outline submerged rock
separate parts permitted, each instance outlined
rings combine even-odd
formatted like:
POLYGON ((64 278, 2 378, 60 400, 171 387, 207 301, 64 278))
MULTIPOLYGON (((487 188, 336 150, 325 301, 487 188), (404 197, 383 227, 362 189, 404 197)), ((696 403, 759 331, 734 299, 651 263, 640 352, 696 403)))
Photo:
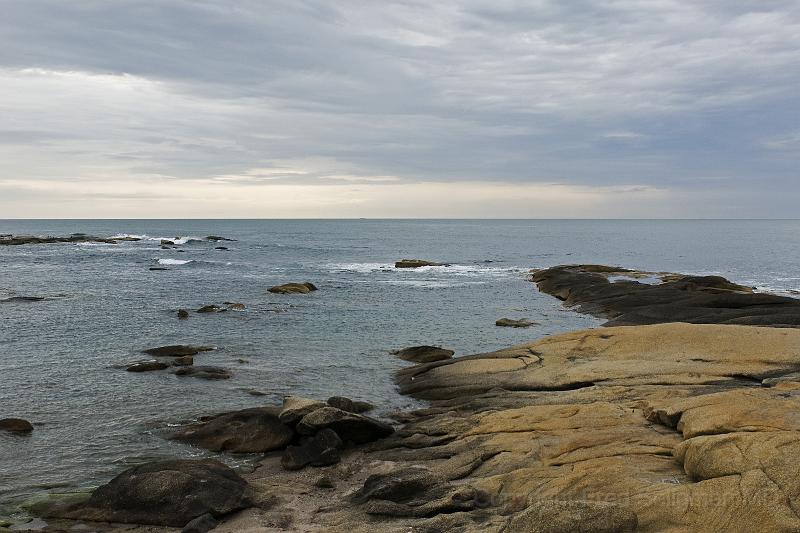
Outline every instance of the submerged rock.
POLYGON ((417 259, 403 259, 395 262, 395 268, 416 268, 428 266, 446 266, 444 264, 425 260, 417 259))
POLYGON ((169 365, 161 361, 152 360, 150 361, 144 361, 136 362, 128 366, 126 369, 129 372, 143 372, 152 371, 163 370, 169 367, 169 365))
POLYGON ((185 366, 175 371, 175 375, 180 376, 186 376, 209 380, 217 380, 228 379, 232 377, 232 373, 228 370, 220 367, 212 366, 185 366))
POLYGON ((165 267, 157 267, 153 266, 155 267, 149 267, 149 270, 152 271, 165 271, 170 270, 169 268, 165 267))
POLYGON ((332 407, 323 407, 308 414, 301 419, 296 428, 301 435, 312 435, 323 429, 328 428, 332 429, 340 436, 343 441, 349 441, 358 444, 370 442, 389 436, 394 432, 394 428, 390 425, 375 419, 366 416, 348 412, 332 407))
POLYGON ((219 246, 214 248, 216 249, 215 250, 227 251, 228 249, 227 247, 223 246, 219 246))
POLYGON ((193 520, 207 514, 217 518, 250 506, 246 482, 232 469, 215 460, 173 460, 153 462, 127 469, 107 484, 96 489, 86 502, 59 513, 59 517, 97 522, 112 522, 177 527, 183 527, 193 520))
POLYGON ((203 423, 182 428, 172 435, 171 439, 192 444, 213 451, 226 451, 236 453, 263 453, 284 448, 294 439, 294 431, 278 419, 278 408, 262 407, 241 410, 222 414, 214 417, 203 423))
POLYGON ((163 246, 174 246, 175 244, 175 242, 171 240, 165 239, 161 239, 159 243, 163 246))
POLYGON ((0 303, 31 302, 36 302, 41 301, 46 299, 46 297, 34 296, 14 296, 4 299, 0 299, 0 303))
POLYGON ((221 307, 217 305, 211 304, 212 305, 207 305, 203 306, 195 311, 198 313, 213 313, 226 311, 226 309, 221 307))
POLYGON ((187 355, 188 356, 183 356, 175 358, 172 363, 173 366, 188 366, 193 365, 194 361, 193 356, 187 355))
POLYGON ((313 284, 309 282, 302 283, 288 283, 281 285, 271 287, 267 290, 272 293, 281 294, 306 294, 318 290, 318 288, 313 284))
POLYGON ((496 326, 503 327, 526 328, 538 323, 530 321, 527 319, 518 319, 518 320, 506 318, 501 318, 496 321, 496 326))
POLYGON ((18 418, 4 418, 0 420, 0 430, 6 430, 4 431, 14 432, 25 433, 33 431, 34 428, 30 422, 26 420, 18 418))
POLYGON ((189 318, 189 312, 185 309, 180 309, 179 311, 178 309, 177 315, 179 319, 185 319, 189 318))
POLYGON ((169 345, 143 350, 143 353, 158 357, 178 357, 188 355, 195 355, 201 352, 210 351, 214 350, 216 348, 210 346, 194 345, 169 345))
POLYGON ((214 235, 210 235, 206 237, 206 240, 211 241, 217 242, 220 241, 235 241, 235 239, 227 238, 219 236, 214 235))
POLYGON ((353 400, 349 398, 338 396, 332 396, 327 401, 328 405, 345 411, 358 414, 373 410, 375 406, 368 402, 356 400, 353 400))
POLYGON ((288 446, 281 458, 281 466, 288 470, 299 470, 308 465, 313 466, 326 466, 338 463, 341 459, 340 450, 344 445, 337 433, 331 429, 323 429, 311 437, 304 438, 298 446, 288 446))
POLYGON ((445 349, 440 347, 423 345, 424 346, 414 346, 390 352, 401 359, 412 362, 419 363, 426 363, 450 359, 454 354, 454 350, 445 349))

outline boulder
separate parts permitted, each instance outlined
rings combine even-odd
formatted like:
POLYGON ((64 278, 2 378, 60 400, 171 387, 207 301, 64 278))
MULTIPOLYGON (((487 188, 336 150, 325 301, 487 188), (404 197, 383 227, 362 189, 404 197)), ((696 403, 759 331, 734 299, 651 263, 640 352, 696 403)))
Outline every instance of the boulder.
POLYGON ((447 266, 440 263, 425 260, 417 259, 403 259, 395 262, 395 268, 416 268, 428 266, 447 266))
POLYGON ((45 297, 35 296, 15 296, 3 299, 0 299, 0 303, 6 303, 27 302, 36 302, 41 301, 46 299, 45 297))
POLYGON ((215 416, 205 422, 188 426, 177 431, 169 438, 184 442, 215 452, 225 451, 235 453, 262 453, 285 448, 293 439, 295 435, 291 428, 279 420, 278 415, 279 409, 272 407, 259 407, 230 412, 215 416))
POLYGON ((278 294, 306 294, 318 290, 316 286, 308 281, 303 283, 288 283, 271 287, 267 291, 278 294))
POLYGON ((159 243, 163 246, 171 246, 175 245, 175 242, 171 240, 165 239, 161 239, 159 243))
POLYGON ((250 506, 246 482, 231 468, 215 460, 205 459, 201 460, 169 460, 148 463, 127 469, 108 483, 95 490, 87 501, 63 512, 60 517, 97 522, 112 522, 177 527, 182 527, 199 517, 207 514, 218 518, 250 506))
POLYGON ((374 405, 364 401, 354 400, 345 397, 337 396, 332 396, 327 401, 328 405, 348 412, 360 414, 374 409, 374 405))
POLYGON ((17 418, 4 418, 0 420, 0 430, 23 433, 31 432, 33 428, 32 424, 26 420, 17 418))
POLYGON ((296 428, 301 435, 312 435, 325 428, 333 429, 345 443, 349 441, 358 444, 370 442, 389 436, 394 432, 394 428, 390 425, 375 419, 362 415, 352 413, 332 407, 323 407, 308 414, 301 419, 296 428))
POLYGON ((152 371, 163 370, 169 367, 169 365, 161 361, 153 360, 147 361, 141 361, 133 363, 126 368, 127 372, 143 372, 152 371))
POLYGON ((339 462, 341 458, 340 449, 344 447, 341 438, 332 429, 323 429, 311 437, 304 438, 298 446, 288 446, 281 458, 281 465, 288 470, 299 470, 308 465, 313 466, 328 466, 339 462))
POLYGON ((187 376, 210 380, 217 380, 228 379, 232 377, 231 371, 220 367, 210 366, 202 366, 185 366, 175 371, 175 375, 180 376, 187 376))
POLYGON ((279 415, 280 422, 293 426, 297 424, 303 417, 312 412, 326 406, 324 402, 297 396, 286 396, 283 400, 283 405, 279 415))
POLYGON ((215 250, 227 251, 228 249, 227 247, 223 246, 218 246, 214 248, 216 249, 215 250))
POLYGON ((246 305, 242 303, 234 302, 224 302, 224 303, 227 307, 228 311, 229 310, 241 311, 246 309, 246 305))
POLYGON ((210 351, 214 350, 216 348, 210 346, 194 345, 169 345, 143 350, 143 353, 158 357, 177 357, 189 355, 195 355, 201 352, 210 351))
POLYGON ((177 358, 173 360, 172 365, 175 366, 188 366, 193 365, 194 361, 193 356, 182 356, 177 358))
POLYGON ((185 309, 180 309, 179 311, 178 309, 177 315, 179 319, 185 319, 189 318, 189 312, 185 309))
POLYGON ((595 533, 636 533, 638 524, 637 515, 630 509, 622 505, 610 502, 572 500, 568 501, 542 500, 533 503, 524 511, 518 514, 510 520, 508 526, 504 531, 508 533, 568 533, 578 531, 583 531, 595 533))
POLYGON ((391 353, 404 360, 416 363, 427 363, 449 359, 454 355, 454 351, 440 347, 423 345, 424 346, 415 346, 393 351, 391 353))
POLYGON ((373 474, 368 477, 361 488, 352 495, 351 499, 356 503, 362 503, 374 499, 395 502, 407 502, 420 496, 432 488, 443 485, 445 481, 440 475, 427 468, 416 466, 410 466, 383 473, 373 474))
POLYGON ((501 318, 496 321, 496 326, 502 327, 525 328, 532 326, 538 324, 527 319, 518 319, 518 320, 506 318, 501 318))

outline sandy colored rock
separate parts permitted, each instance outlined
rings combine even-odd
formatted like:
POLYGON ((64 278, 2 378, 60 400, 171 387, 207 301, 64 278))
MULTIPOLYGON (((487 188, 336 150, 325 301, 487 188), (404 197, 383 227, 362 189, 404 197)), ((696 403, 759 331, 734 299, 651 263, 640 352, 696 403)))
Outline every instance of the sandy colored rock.
POLYGON ((395 268, 418 268, 426 266, 444 266, 443 264, 435 262, 425 260, 417 259, 403 259, 395 262, 395 268))

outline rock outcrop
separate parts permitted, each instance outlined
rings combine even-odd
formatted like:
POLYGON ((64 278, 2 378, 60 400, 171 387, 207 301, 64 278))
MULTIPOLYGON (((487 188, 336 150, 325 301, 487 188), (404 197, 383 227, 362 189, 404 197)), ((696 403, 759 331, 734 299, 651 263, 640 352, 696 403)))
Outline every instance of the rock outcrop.
POLYGON ((537 324, 527 319, 519 319, 501 318, 496 321, 495 325, 499 327, 527 328, 537 324))
POLYGON ((32 424, 26 420, 18 418, 2 418, 0 421, 0 430, 2 430, 17 433, 29 433, 34 429, 32 424))
POLYGON ((418 268, 428 266, 447 266, 440 263, 418 259, 403 259, 395 262, 395 268, 418 268))
POLYGON ((319 290, 313 283, 307 282, 303 283, 288 283, 271 287, 267 291, 276 294, 305 294, 319 290))
POLYGON ((187 377, 194 377, 209 380, 218 380, 229 379, 232 377, 232 373, 228 370, 224 368, 214 366, 202 365, 196 366, 183 366, 174 372, 176 376, 187 377))
POLYGON ((82 234, 73 234, 69 236, 53 236, 5 235, 0 236, 0 246, 5 245, 20 245, 41 244, 64 243, 94 243, 115 244, 118 242, 113 239, 93 236, 82 234))
POLYGON ((193 345, 169 345, 143 350, 143 353, 157 357, 179 357, 188 355, 192 356, 202 352, 215 350, 215 348, 211 346, 193 345))
POLYGON ((214 451, 225 451, 235 453, 263 453, 284 448, 295 438, 293 429, 278 419, 279 409, 268 407, 246 409, 217 415, 206 421, 179 429, 169 438, 214 451))
POLYGON ((435 346, 422 345, 424 346, 415 346, 393 351, 391 353, 399 358, 409 362, 422 363, 426 363, 449 359, 454 355, 454 351, 435 346))
POLYGON ((669 322, 705 323, 800 327, 800 300, 770 294, 754 293, 752 288, 736 284, 718 276, 696 276, 641 272, 599 265, 567 265, 535 271, 531 277, 541 291, 561 299, 569 306, 575 306, 582 312, 609 319, 607 325, 639 325, 669 322), (637 278, 656 278, 660 283, 640 283, 637 278))
POLYGON ((95 490, 86 502, 58 512, 60 517, 98 522, 109 522, 163 526, 182 527, 197 518, 206 515, 219 518, 251 505, 248 498, 247 483, 230 468, 215 460, 171 460, 148 463, 128 469, 108 483, 95 490))

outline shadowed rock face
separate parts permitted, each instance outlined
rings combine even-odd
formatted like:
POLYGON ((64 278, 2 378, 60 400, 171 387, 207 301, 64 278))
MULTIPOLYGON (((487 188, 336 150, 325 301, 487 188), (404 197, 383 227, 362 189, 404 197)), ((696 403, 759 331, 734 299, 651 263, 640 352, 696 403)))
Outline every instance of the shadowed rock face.
POLYGON ((171 357, 192 356, 201 352, 214 350, 214 347, 206 346, 182 345, 170 345, 143 350, 143 353, 158 357, 171 357))
POLYGON ((448 359, 452 358, 455 351, 434 346, 422 345, 424 346, 415 346, 393 351, 392 354, 403 360, 418 363, 425 363, 448 359))
POLYGON ((800 327, 800 300, 774 295, 753 293, 751 288, 735 284, 719 276, 694 276, 670 274, 657 274, 662 281, 658 284, 640 283, 635 279, 654 275, 652 274, 599 265, 568 265, 536 271, 531 278, 541 291, 563 300, 567 306, 576 306, 582 312, 609 319, 608 326, 653 324, 667 322, 677 322, 800 327), (619 275, 633 278, 612 282, 608 278, 619 275))
POLYGON ((237 453, 262 453, 284 448, 291 442, 294 436, 293 430, 278 419, 279 408, 264 407, 247 409, 219 415, 206 422, 180 429, 171 436, 172 439, 192 444, 213 451, 227 451, 237 453))
POLYGON ((86 502, 59 514, 63 517, 100 522, 116 522, 181 527, 198 517, 208 514, 214 517, 220 517, 249 506, 246 494, 247 483, 230 468, 215 460, 172 460, 150 463, 128 469, 108 483, 95 490, 86 502))

